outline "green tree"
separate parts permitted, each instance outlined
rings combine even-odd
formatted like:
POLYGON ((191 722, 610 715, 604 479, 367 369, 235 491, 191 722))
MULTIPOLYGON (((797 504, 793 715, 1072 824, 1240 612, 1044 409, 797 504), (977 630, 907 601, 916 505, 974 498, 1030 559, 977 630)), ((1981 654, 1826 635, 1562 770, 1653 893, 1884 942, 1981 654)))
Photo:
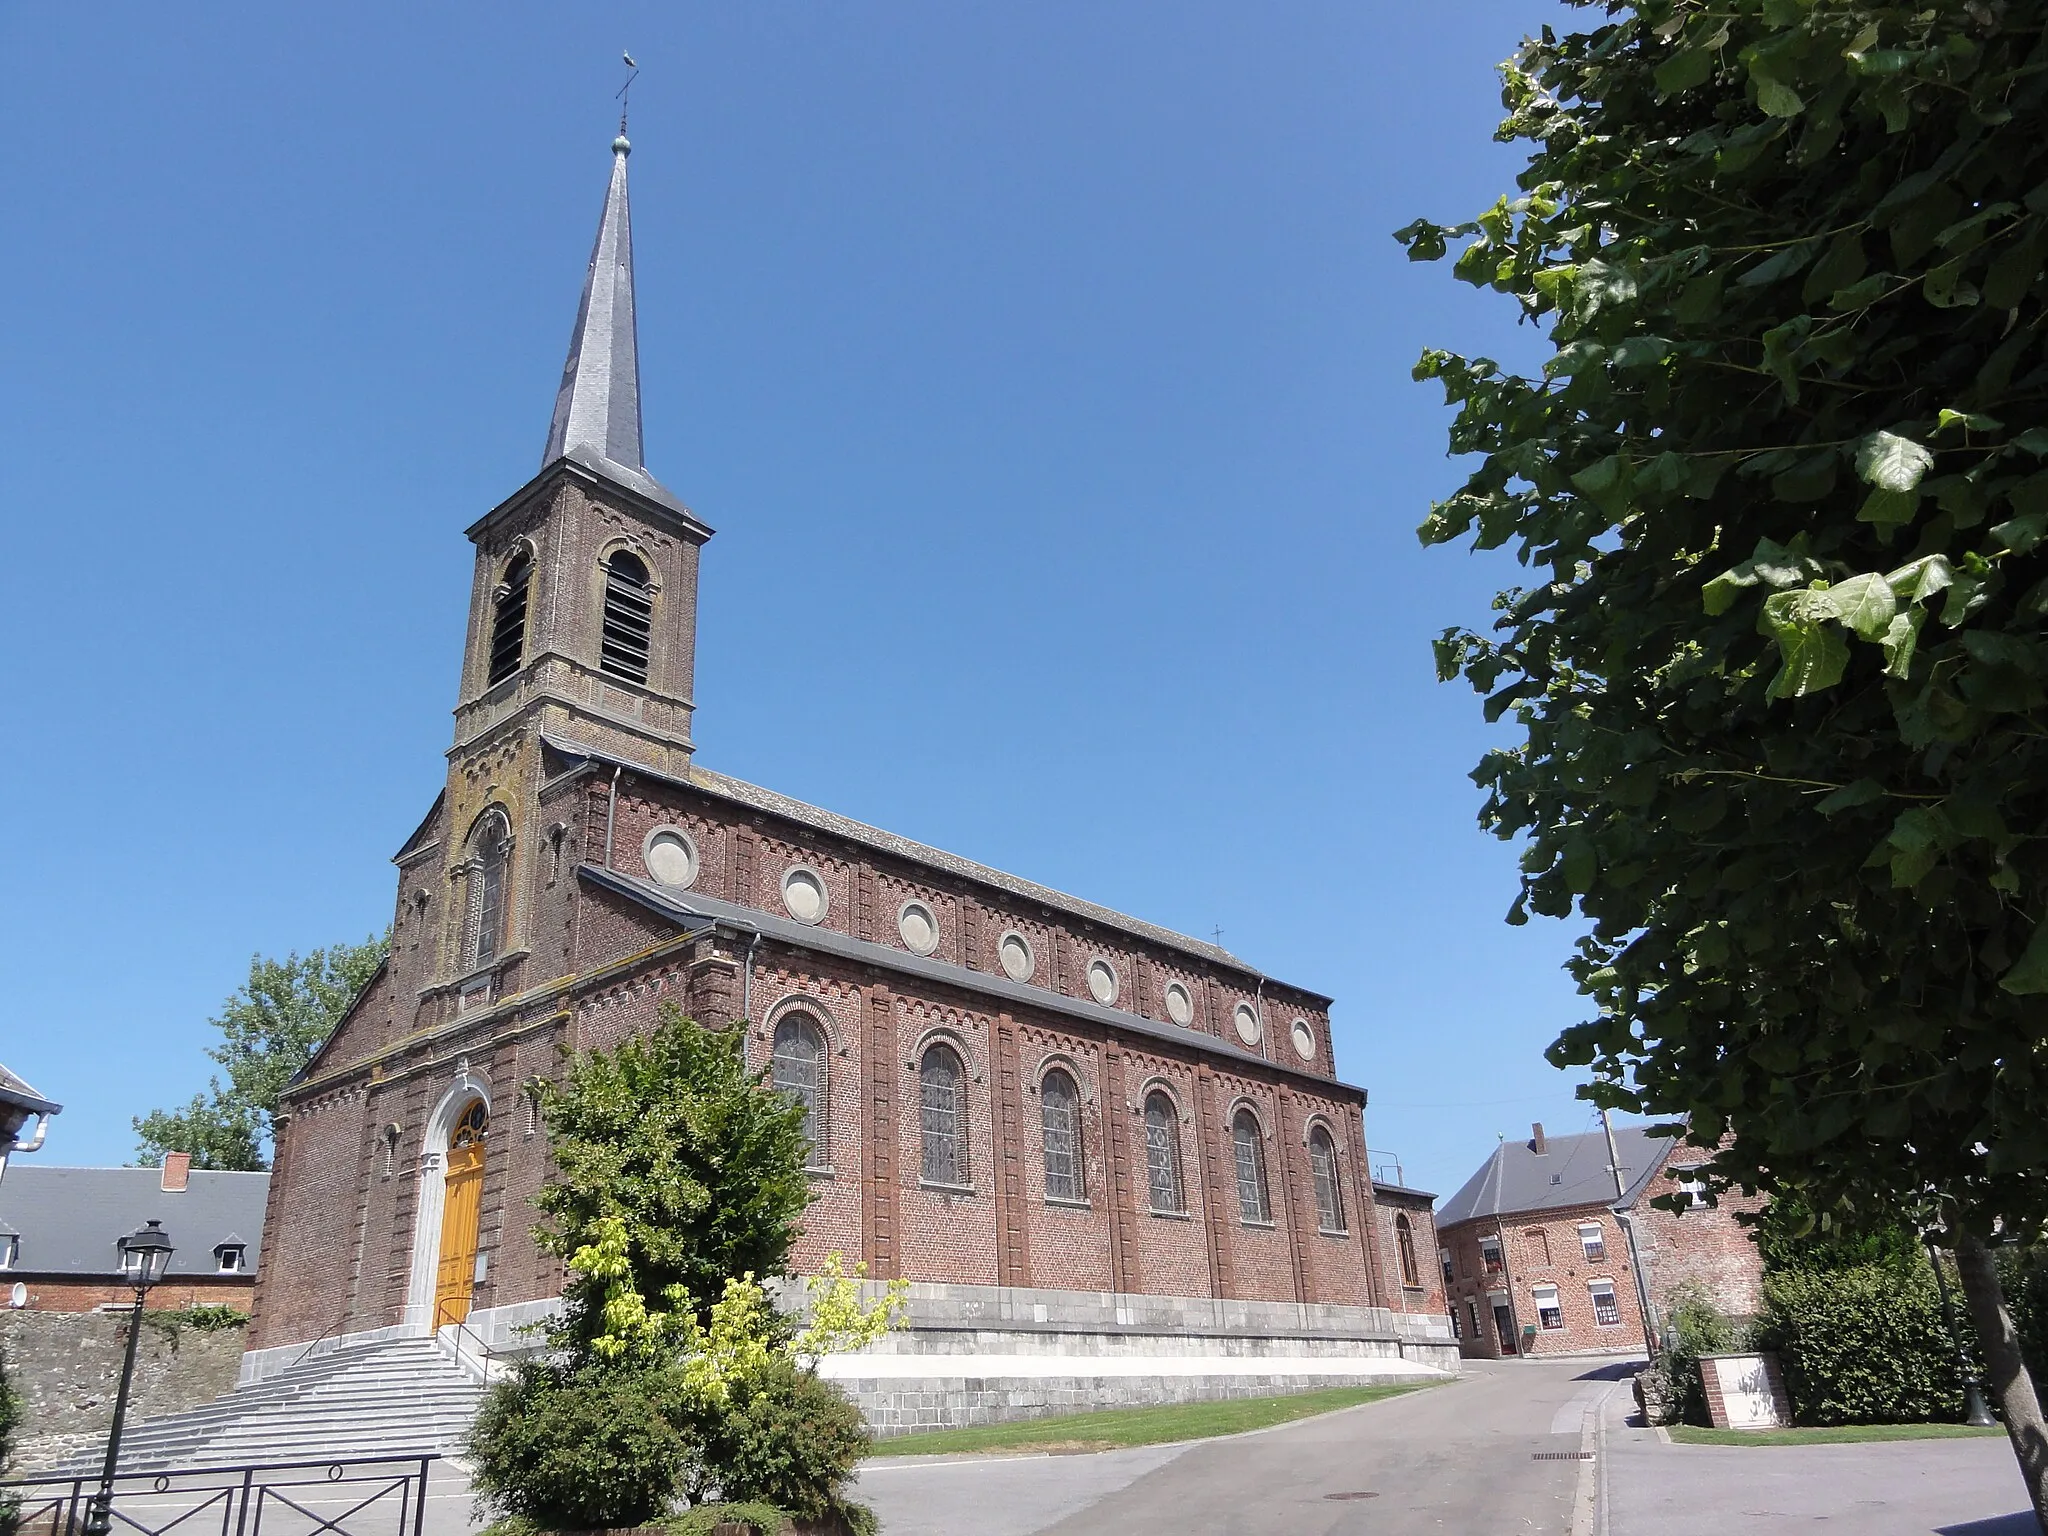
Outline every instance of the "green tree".
POLYGON ((1539 376, 1436 350, 1417 365, 1457 406, 1451 448, 1478 458, 1462 490, 1433 508, 1420 537, 1513 548, 1532 579, 1499 597, 1493 635, 1448 631, 1438 643, 1439 673, 1465 676, 1521 734, 1477 767, 1487 827, 1522 844, 1523 886, 1510 911, 1588 920, 1568 968, 1596 1010, 1550 1049, 1559 1066, 1591 1066, 1598 1101, 1654 1114, 1688 1113, 1724 1182, 1797 1194, 1846 1229, 1933 1218, 1943 1222, 2036 1510, 2048 1527, 2048 1441, 1987 1247, 1995 1235, 2033 1237, 2048 1219, 2048 769, 2048 365, 2042 354, 2048 215, 2048 57, 2041 0, 1944 0, 1913 6, 1818 0, 1614 0, 1587 31, 1532 40, 1505 69, 1503 138, 1533 146, 1516 195, 1456 229, 1420 221, 1400 233, 1414 259, 1438 259, 1459 239, 1458 277, 1511 297, 1551 343, 1539 376))
POLYGON ((275 1114, 281 1093, 331 1033, 353 999, 374 975, 388 953, 388 936, 275 959, 252 957, 248 979, 211 1022, 223 1034, 222 1042, 206 1052, 226 1072, 226 1084, 217 1076, 181 1110, 158 1110, 134 1120, 140 1162, 158 1163, 166 1151, 190 1151, 195 1168, 257 1171, 268 1167, 275 1114))
POLYGON ((663 1337, 681 1311, 706 1324, 732 1277, 782 1275, 809 1199, 803 1105, 768 1091, 744 1061, 744 1027, 708 1031, 666 1004, 655 1029, 608 1052, 593 1051, 573 1057, 562 1082, 539 1088, 557 1173, 534 1200, 546 1220, 539 1236, 546 1249, 572 1264, 559 1343, 587 1351, 602 1337, 663 1337))

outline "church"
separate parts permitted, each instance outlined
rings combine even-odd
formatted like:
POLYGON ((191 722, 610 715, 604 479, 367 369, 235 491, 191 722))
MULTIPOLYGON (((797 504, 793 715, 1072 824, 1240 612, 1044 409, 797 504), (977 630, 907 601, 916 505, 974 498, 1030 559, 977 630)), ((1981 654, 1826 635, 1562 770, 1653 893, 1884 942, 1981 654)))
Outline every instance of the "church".
POLYGON ((695 762, 691 737, 700 555, 714 531, 644 467, 625 136, 621 133, 539 474, 467 528, 476 558, 446 786, 400 849, 390 957, 284 1097, 245 1380, 308 1349, 458 1330, 501 1341, 555 1303, 564 1274, 534 1241, 531 1201, 549 1166, 532 1086, 560 1071, 565 1051, 612 1047, 672 1004, 706 1025, 745 1030, 749 1060, 808 1109, 814 1197, 794 1259, 801 1274, 836 1252, 878 1280, 909 1279, 917 1314, 1111 1332, 1196 1315, 1253 1331, 1269 1316, 1359 1340, 1448 1339, 1429 1196, 1369 1178, 1361 1090, 1337 1078, 1325 996, 1264 974, 1225 950, 718 773, 695 762))

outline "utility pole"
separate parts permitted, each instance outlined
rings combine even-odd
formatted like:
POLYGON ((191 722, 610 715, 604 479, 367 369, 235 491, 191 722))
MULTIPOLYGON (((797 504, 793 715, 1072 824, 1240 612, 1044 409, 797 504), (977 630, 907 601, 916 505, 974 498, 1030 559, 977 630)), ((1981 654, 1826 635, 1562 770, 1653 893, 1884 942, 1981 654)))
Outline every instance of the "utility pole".
POLYGON ((1609 1169, 1616 1187, 1614 1213, 1626 1239, 1632 1273, 1634 1277, 1646 1349, 1653 1360, 1659 1353, 1659 1340, 1650 1302, 1643 1263, 1631 1216, 1622 1206, 1627 1194, 1609 1111, 1603 1107, 1600 1114, 1609 1155, 1609 1169))

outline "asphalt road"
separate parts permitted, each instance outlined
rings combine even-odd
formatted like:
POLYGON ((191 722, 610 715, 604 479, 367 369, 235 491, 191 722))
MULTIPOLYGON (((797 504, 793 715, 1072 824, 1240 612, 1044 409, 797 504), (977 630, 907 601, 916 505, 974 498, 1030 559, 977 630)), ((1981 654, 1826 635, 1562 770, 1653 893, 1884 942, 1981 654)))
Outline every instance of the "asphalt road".
POLYGON ((1576 1461, 1536 1460, 1537 1455, 1578 1451, 1585 1405, 1606 1391, 1612 1372, 1581 1364, 1492 1365, 1468 1361, 1466 1375, 1453 1383, 1331 1415, 1230 1439, 1082 1456, 948 1459, 909 1464, 871 1461, 860 1476, 859 1495, 877 1508, 886 1536, 1063 1536, 1114 1531, 1120 1536, 1328 1536, 1369 1532, 1376 1536, 1464 1536, 1468 1533, 1567 1533, 1580 1469, 1576 1461))

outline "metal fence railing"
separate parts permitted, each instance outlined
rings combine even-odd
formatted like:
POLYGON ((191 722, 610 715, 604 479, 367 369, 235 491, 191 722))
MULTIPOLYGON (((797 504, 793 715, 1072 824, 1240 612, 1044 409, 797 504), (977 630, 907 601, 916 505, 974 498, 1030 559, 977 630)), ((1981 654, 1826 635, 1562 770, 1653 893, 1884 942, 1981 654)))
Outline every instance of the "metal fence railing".
MULTIPOLYGON (((423 1536, 429 1473, 438 1455, 330 1460, 124 1474, 115 1480, 110 1511, 112 1536, 423 1536)), ((0 1500, 15 1499, 19 1536, 82 1536, 100 1480, 97 1474, 0 1482, 0 1500)))

